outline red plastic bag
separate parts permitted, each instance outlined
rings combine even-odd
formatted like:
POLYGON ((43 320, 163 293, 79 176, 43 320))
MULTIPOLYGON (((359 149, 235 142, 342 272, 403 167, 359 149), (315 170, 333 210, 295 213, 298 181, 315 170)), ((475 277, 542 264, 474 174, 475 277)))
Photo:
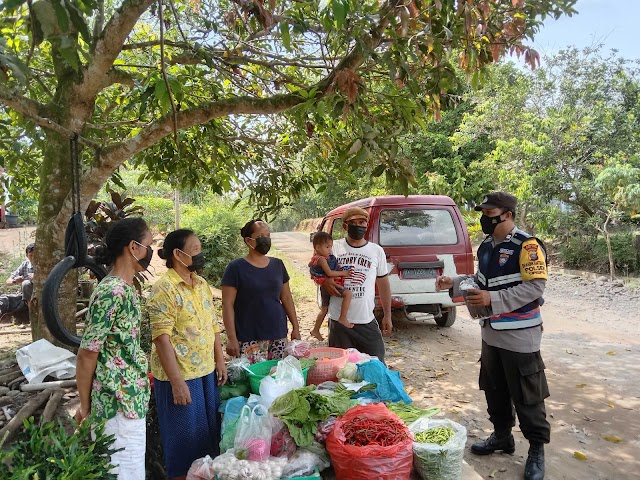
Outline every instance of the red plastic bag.
POLYGON ((352 408, 342 417, 337 420, 333 429, 328 435, 326 446, 331 458, 337 480, 410 480, 413 460, 412 447, 413 441, 411 433, 407 430, 407 438, 397 445, 386 447, 374 445, 362 447, 346 444, 342 426, 351 419, 361 416, 377 420, 392 419, 402 424, 401 420, 383 404, 371 404, 352 408))

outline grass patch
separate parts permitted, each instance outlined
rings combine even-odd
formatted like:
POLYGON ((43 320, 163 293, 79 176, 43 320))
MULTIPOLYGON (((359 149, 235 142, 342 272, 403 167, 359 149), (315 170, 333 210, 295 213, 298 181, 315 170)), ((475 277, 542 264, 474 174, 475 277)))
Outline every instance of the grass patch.
POLYGON ((304 273, 294 264, 287 258, 285 254, 272 247, 269 253, 272 256, 282 260, 290 277, 290 285, 293 297, 295 302, 299 302, 314 301, 316 298, 316 290, 315 285, 309 277, 308 273, 304 273))
POLYGON ((13 254, 0 253, 0 292, 6 292, 15 290, 15 287, 5 285, 6 280, 9 278, 10 274, 18 268, 24 259, 24 255, 20 256, 12 255, 13 254))

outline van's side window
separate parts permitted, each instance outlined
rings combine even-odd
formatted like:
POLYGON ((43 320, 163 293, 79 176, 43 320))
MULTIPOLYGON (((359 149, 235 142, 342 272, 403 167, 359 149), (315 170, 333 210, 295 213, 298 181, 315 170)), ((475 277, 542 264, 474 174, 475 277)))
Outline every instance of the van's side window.
POLYGON ((340 239, 345 237, 345 232, 343 228, 342 227, 342 219, 343 218, 339 217, 333 220, 331 224, 331 234, 333 239, 335 240, 340 239))

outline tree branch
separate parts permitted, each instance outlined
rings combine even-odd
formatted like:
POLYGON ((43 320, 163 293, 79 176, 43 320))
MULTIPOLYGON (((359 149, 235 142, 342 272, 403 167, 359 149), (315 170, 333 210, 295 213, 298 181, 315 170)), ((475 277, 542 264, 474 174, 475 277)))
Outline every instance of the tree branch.
POLYGON ((135 87, 133 76, 129 73, 118 69, 114 67, 108 73, 104 78, 103 88, 107 87, 114 84, 120 84, 128 86, 131 88, 135 87))
MULTIPOLYGON (((123 45, 122 49, 123 51, 128 50, 143 49, 155 46, 160 46, 160 40, 155 40, 151 41, 147 41, 143 42, 131 43, 123 45)), ((187 50, 191 50, 192 46, 185 42, 177 42, 166 40, 164 42, 165 46, 169 46, 177 48, 181 48, 187 50)))
POLYGON ((155 0, 125 0, 122 4, 114 13, 102 31, 101 35, 97 38, 91 61, 85 70, 83 81, 75 87, 75 94, 78 101, 91 103, 103 85, 103 79, 112 67, 121 50, 124 43, 140 17, 155 0))
MULTIPOLYGON (((129 139, 104 147, 96 157, 92 166, 81 178, 81 206, 87 205, 117 168, 127 160, 173 133, 173 126, 175 120, 179 129, 186 129, 196 125, 204 124, 214 119, 234 115, 273 115, 287 110, 308 100, 298 94, 281 94, 265 98, 246 96, 213 101, 184 111, 177 112, 175 119, 173 114, 165 115, 129 139)), ((388 2, 381 9, 381 17, 377 28, 355 45, 351 50, 326 77, 314 86, 317 90, 316 99, 320 99, 331 92, 336 74, 345 69, 355 70, 366 61, 365 52, 373 52, 380 43, 382 34, 388 23, 388 14, 392 10, 388 2)), ((69 193, 55 220, 54 228, 64 229, 72 209, 71 193, 69 193)))
POLYGON ((93 33, 93 39, 91 47, 91 52, 93 52, 99 37, 103 29, 104 25, 104 19, 105 15, 104 6, 104 0, 97 0, 97 10, 93 33))
MULTIPOLYGON (((47 115, 45 106, 10 90, 0 87, 0 103, 12 109, 26 119, 31 121, 39 126, 56 132, 65 136, 70 136, 75 133, 70 130, 63 127, 52 120, 43 115, 47 115)), ((79 136, 79 142, 87 146, 95 148, 101 146, 97 143, 79 136)))

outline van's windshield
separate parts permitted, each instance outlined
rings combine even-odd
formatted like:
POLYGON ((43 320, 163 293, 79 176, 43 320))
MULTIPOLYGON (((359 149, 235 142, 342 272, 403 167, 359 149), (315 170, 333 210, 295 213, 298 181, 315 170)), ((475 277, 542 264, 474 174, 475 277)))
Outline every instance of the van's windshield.
POLYGON ((454 245, 459 241, 451 213, 447 210, 431 209, 395 209, 393 210, 382 210, 380 217, 380 246, 417 246, 440 245, 454 245))

